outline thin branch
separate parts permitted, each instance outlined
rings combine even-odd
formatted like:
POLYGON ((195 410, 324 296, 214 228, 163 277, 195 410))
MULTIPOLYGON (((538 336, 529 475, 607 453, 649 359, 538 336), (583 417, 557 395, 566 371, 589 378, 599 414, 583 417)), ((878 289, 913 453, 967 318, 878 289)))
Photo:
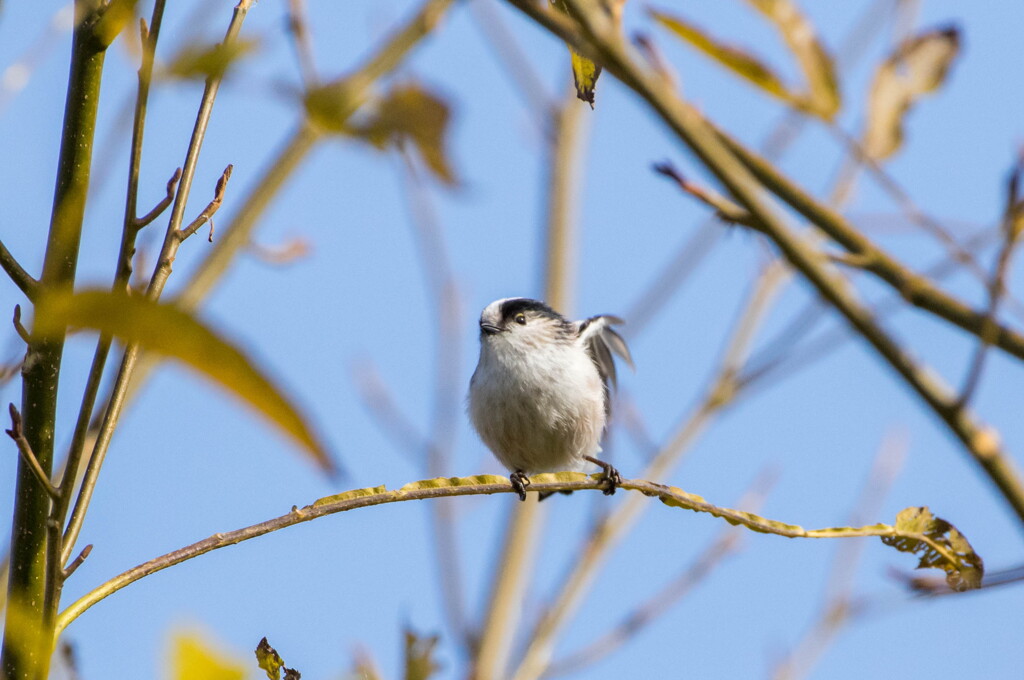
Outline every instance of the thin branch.
POLYGON ((1024 158, 1021 158, 1009 175, 1007 199, 1002 228, 1003 239, 996 259, 996 263, 987 285, 988 299, 984 326, 961 392, 957 402, 959 408, 963 408, 969 403, 979 383, 984 367, 984 363, 998 327, 998 313, 1000 304, 1006 293, 1006 279, 1014 249, 1018 243, 1024 223, 1024 201, 1020 201, 1021 189, 1021 177, 1024 172, 1024 158))
POLYGON ((180 167, 178 167, 166 184, 166 191, 165 195, 156 206, 143 216, 133 219, 133 228, 139 230, 150 224, 169 207, 174 199, 177 182, 180 180, 182 171, 180 167))
MULTIPOLYGON (((222 78, 212 76, 207 79, 183 165, 182 174, 162 248, 146 293, 151 300, 159 299, 171 271, 171 264, 182 241, 179 237, 179 231, 198 161, 198 157, 222 78)), ((124 404, 127 387, 139 356, 139 346, 134 344, 125 349, 109 400, 77 498, 65 531, 62 559, 66 563, 81 530, 82 524, 93 494, 96 482, 124 404)), ((224 38, 224 45, 235 41, 253 0, 240 0, 235 8, 224 38)))
POLYGON ((30 334, 21 322, 21 316, 22 314, 20 305, 15 305, 14 309, 12 322, 15 330, 20 339, 27 344, 31 344, 31 338, 30 334))
MULTIPOLYGON (((212 551, 249 540, 278 530, 338 513, 379 505, 419 500, 506 493, 517 493, 506 477, 481 475, 463 478, 440 478, 410 483, 397 490, 388 490, 383 486, 363 488, 323 498, 302 508, 294 507, 284 515, 253 525, 225 533, 218 533, 198 542, 146 562, 111 579, 83 596, 60 613, 56 624, 58 633, 94 604, 144 577, 212 551)), ((624 479, 618 487, 649 498, 656 498, 668 506, 712 515, 727 522, 759 532, 789 538, 816 538, 881 537, 921 542, 953 564, 959 563, 945 546, 925 534, 906 532, 883 523, 859 527, 837 527, 808 530, 801 526, 768 519, 744 511, 713 505, 700 497, 677 488, 641 479, 624 479)), ((532 476, 528 493, 595 490, 602 491, 607 487, 603 475, 563 472, 532 476)))
POLYGON ((757 230, 759 226, 749 213, 725 197, 709 188, 700 185, 686 178, 668 161, 653 164, 652 168, 655 172, 668 178, 674 182, 680 190, 716 211, 716 217, 728 223, 744 225, 757 230))
POLYGON ((87 544, 79 554, 63 571, 63 579, 67 580, 90 555, 93 548, 93 544, 87 544))
POLYGON ((227 183, 232 173, 233 165, 229 164, 225 169, 216 184, 214 197, 201 212, 186 228, 178 230, 176 235, 179 240, 183 241, 192 235, 209 220, 211 223, 211 232, 210 239, 212 242, 212 217, 219 209, 223 202, 223 198, 227 183))
POLYGON ((39 286, 39 282, 29 274, 17 261, 0 239, 0 265, 14 283, 25 295, 30 301, 34 299, 39 286))
POLYGON ((25 437, 22 427, 22 419, 15 405, 12 402, 9 406, 9 412, 12 424, 10 429, 5 430, 6 434, 14 441, 23 461, 29 468, 36 479, 50 497, 56 499, 59 493, 50 480, 40 464, 32 450, 31 446, 25 437))
POLYGON ((309 24, 306 18, 305 0, 288 0, 288 29, 298 60, 299 68, 304 87, 308 90, 316 86, 318 82, 316 71, 311 35, 309 29, 309 24))

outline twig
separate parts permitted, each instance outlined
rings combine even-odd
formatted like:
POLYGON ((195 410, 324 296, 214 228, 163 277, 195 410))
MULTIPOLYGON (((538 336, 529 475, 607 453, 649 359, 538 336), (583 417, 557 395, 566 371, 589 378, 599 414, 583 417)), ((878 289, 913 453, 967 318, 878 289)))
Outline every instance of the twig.
MULTIPOLYGON (((114 384, 74 506, 64 534, 62 561, 67 561, 77 539, 94 491, 95 485, 112 437, 124 405, 128 385, 139 355, 139 345, 132 344, 125 349, 114 384)), ((159 299, 171 271, 171 265, 182 241, 179 232, 198 161, 199 154, 221 80, 213 75, 207 80, 182 168, 182 174, 162 248, 146 293, 151 300, 159 299)), ((238 0, 224 38, 224 45, 235 41, 253 0, 238 0)))
POLYGON ((63 571, 63 579, 65 580, 70 577, 85 560, 90 555, 93 548, 93 544, 87 544, 79 554, 63 571))
POLYGON ((1024 201, 1020 200, 1021 190, 1021 177, 1024 172, 1024 157, 1022 157, 1011 171, 1008 182, 1007 199, 1002 228, 1003 237, 994 268, 988 282, 988 300, 983 329, 969 369, 957 402, 958 409, 966 407, 979 384, 988 352, 998 328, 997 316, 1000 304, 1006 292, 1005 283, 1014 249, 1018 242, 1024 222, 1024 201))
POLYGON ((0 239, 0 265, 14 283, 25 295, 31 301, 35 298, 39 283, 35 278, 28 274, 17 261, 0 239))
POLYGON ((233 165, 229 164, 225 169, 216 184, 214 197, 197 217, 185 228, 176 231, 176 237, 179 241, 183 241, 193 234, 209 220, 211 224, 210 242, 212 242, 213 235, 212 218, 223 202, 223 198, 227 183, 232 173, 233 165))
POLYGON ((299 68, 304 87, 308 90, 316 86, 318 82, 316 71, 312 41, 306 17, 305 0, 288 0, 288 29, 298 60, 299 68))
POLYGON ((32 450, 31 446, 24 435, 21 416, 14 404, 9 405, 9 412, 12 424, 11 429, 5 429, 6 434, 15 442, 18 451, 24 462, 29 468, 37 481, 52 499, 58 498, 59 493, 47 476, 32 450))
POLYGON ((166 184, 166 191, 165 195, 156 206, 143 216, 132 219, 132 227, 136 230, 140 230, 151 223, 170 206, 174 198, 177 183, 180 179, 182 171, 180 167, 178 167, 166 184))
MULTIPOLYGON (((355 490, 323 498, 302 508, 295 507, 284 515, 234 531, 219 533, 180 549, 148 561, 113 578, 86 594, 62 611, 56 623, 58 633, 94 604, 144 577, 212 551, 249 540, 278 530, 338 513, 373 506, 409 501, 516 492, 506 477, 481 475, 464 478, 441 478, 414 482, 396 490, 388 490, 383 486, 355 490)), ((748 512, 714 505, 697 496, 676 488, 641 479, 626 479, 619 484, 620 489, 637 492, 637 496, 660 499, 667 506, 710 514, 725 521, 759 532, 790 538, 816 538, 876 537, 901 538, 922 543, 952 563, 958 563, 947 549, 928 535, 901 531, 893 526, 878 524, 859 527, 835 527, 809 530, 800 526, 763 518, 748 512)), ((602 475, 565 472, 534 475, 528 493, 595 490, 604 492, 605 484, 602 475)))
POLYGON ((692 196, 702 203, 714 209, 717 217, 729 223, 745 225, 756 230, 760 230, 759 226, 749 213, 725 197, 710 189, 699 185, 687 179, 667 160, 653 165, 652 170, 672 180, 683 192, 692 196))
POLYGON ((15 330, 20 339, 27 344, 30 344, 31 340, 31 336, 21 321, 21 305, 15 305, 14 309, 12 322, 15 330))

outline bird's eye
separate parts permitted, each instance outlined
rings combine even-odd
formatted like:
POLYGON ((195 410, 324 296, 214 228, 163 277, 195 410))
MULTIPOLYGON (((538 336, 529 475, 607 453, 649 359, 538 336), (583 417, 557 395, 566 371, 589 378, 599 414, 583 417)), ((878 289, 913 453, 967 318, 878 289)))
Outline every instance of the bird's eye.
POLYGON ((521 325, 526 325, 526 316, 522 313, 517 313, 514 318, 515 322, 521 325))

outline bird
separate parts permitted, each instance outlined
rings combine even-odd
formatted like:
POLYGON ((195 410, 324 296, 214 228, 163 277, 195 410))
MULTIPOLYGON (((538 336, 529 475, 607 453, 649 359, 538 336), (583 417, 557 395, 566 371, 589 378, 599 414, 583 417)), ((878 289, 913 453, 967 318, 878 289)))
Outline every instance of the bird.
POLYGON ((622 478, 613 466, 595 457, 601 451, 600 442, 611 412, 611 389, 616 386, 616 370, 613 352, 633 368, 632 358, 624 339, 611 327, 625 322, 616 316, 600 315, 572 322, 541 301, 521 297, 498 299, 485 307, 479 319, 480 351, 478 364, 470 382, 467 411, 479 437, 509 471, 513 489, 524 502, 530 475, 543 472, 580 471, 588 461, 602 468, 606 496, 614 493, 622 478))

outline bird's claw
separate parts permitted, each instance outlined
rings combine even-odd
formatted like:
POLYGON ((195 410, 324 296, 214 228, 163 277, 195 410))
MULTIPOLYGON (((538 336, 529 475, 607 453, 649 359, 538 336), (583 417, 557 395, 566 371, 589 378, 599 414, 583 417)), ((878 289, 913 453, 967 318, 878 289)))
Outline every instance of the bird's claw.
POLYGON ((613 495, 618 487, 622 482, 622 477, 616 468, 610 464, 595 458, 587 456, 586 459, 602 468, 602 481, 605 485, 603 491, 604 495, 613 495))
POLYGON ((530 486, 531 482, 527 475, 522 470, 517 470, 510 475, 510 481, 514 491, 517 493, 521 501, 526 501, 526 489, 530 486))

